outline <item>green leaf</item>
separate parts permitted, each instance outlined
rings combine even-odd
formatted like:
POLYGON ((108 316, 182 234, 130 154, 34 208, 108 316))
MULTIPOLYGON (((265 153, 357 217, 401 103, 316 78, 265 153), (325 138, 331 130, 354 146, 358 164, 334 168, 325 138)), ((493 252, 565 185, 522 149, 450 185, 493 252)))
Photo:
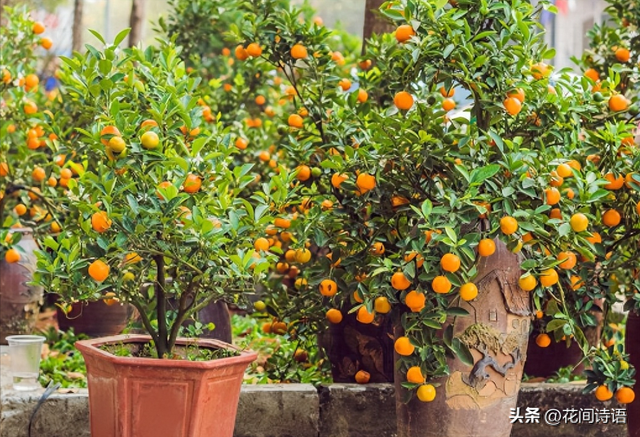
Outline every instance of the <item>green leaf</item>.
POLYGON ((94 30, 90 29, 87 30, 98 39, 101 43, 106 45, 106 41, 104 39, 101 34, 94 30))
POLYGON ((460 361, 469 366, 474 366, 474 360, 472 355, 469 349, 466 344, 462 343, 458 338, 454 338, 452 342, 452 349, 460 360, 460 361))
POLYGON ((452 307, 445 310, 448 315, 459 316, 468 316, 469 312, 463 308, 459 307, 452 307))
POLYGON ((114 39, 114 41, 113 45, 115 46, 119 46, 121 42, 125 39, 130 32, 131 28, 127 28, 118 33, 114 39))
POLYGON ((480 183, 492 177, 499 172, 500 168, 499 164, 492 164, 487 166, 476 169, 473 170, 471 174, 470 181, 471 185, 475 184, 480 183))

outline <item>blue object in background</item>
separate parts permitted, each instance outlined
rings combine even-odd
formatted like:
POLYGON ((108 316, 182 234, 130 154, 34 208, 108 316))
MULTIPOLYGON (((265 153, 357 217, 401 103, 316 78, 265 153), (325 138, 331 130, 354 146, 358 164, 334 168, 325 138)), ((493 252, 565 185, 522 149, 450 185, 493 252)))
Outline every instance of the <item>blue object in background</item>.
POLYGON ((58 81, 55 77, 51 76, 46 79, 45 84, 45 91, 49 92, 50 91, 51 91, 59 86, 59 82, 58 81))

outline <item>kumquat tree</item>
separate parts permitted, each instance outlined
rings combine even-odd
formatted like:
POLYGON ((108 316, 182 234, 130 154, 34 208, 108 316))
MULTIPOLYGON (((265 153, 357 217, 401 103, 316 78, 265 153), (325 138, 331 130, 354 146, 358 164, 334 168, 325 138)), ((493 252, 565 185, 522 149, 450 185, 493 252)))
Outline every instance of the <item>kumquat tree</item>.
POLYGON ((58 182, 64 173, 75 171, 71 168, 62 169, 54 164, 54 149, 60 132, 58 127, 47 128, 51 120, 54 94, 46 95, 39 85, 40 81, 36 69, 36 54, 39 47, 47 51, 54 43, 46 36, 46 30, 43 24, 32 20, 26 10, 7 8, 3 19, 7 21, 0 29, 0 71, 3 77, 0 86, 0 256, 9 263, 17 263, 24 256, 18 244, 23 234, 10 229, 28 227, 36 231, 57 232, 61 226, 56 220, 55 204, 51 200, 58 195, 61 188, 58 182))
MULTIPOLYGON (((540 328, 539 345, 548 345, 553 339, 574 338, 586 352, 589 348, 581 327, 596 323, 588 319, 597 293, 581 286, 599 252, 595 239, 601 224, 607 226, 608 216, 599 212, 608 195, 606 169, 585 158, 593 148, 605 149, 629 133, 627 124, 605 141, 584 141, 585 132, 602 118, 610 118, 624 109, 610 106, 617 82, 613 77, 604 99, 592 94, 591 80, 571 77, 568 71, 554 72, 544 61, 555 54, 544 46, 535 17, 547 3, 534 7, 530 2, 410 1, 384 3, 380 12, 397 23, 396 33, 368 41, 361 69, 336 76, 324 35, 297 21, 295 11, 248 18, 238 38, 263 44, 262 56, 281 69, 296 91, 293 101, 309 114, 290 113, 281 120, 290 128, 284 147, 302 156, 306 165, 322 169, 318 176, 298 186, 307 210, 289 228, 299 241, 308 241, 332 254, 305 272, 302 293, 312 293, 329 307, 328 319, 339 324, 348 305, 361 323, 375 324, 390 314, 396 325, 397 381, 404 389, 404 401, 412 394, 422 401, 433 401, 440 390, 447 399, 456 390, 476 397, 489 378, 506 376, 520 368, 525 357, 530 315, 535 309, 553 319, 540 328), (509 303, 495 315, 482 305, 491 301, 487 283, 491 277, 502 277, 500 288, 509 303), (490 322, 507 314, 522 315, 521 325, 500 335, 490 322), (490 265, 492 259, 510 259, 522 271, 509 283, 498 268, 490 265), (470 102, 456 111, 458 94, 470 102), (491 365, 496 373, 484 373, 491 365)), ((631 385, 633 380, 621 378, 615 388, 631 385)))
POLYGON ((111 45, 97 36, 105 46, 100 50, 88 45, 86 54, 75 53, 73 58, 63 58, 61 77, 65 98, 95 117, 87 129, 77 128, 76 148, 87 162, 87 170, 77 179, 69 180, 69 201, 63 203, 66 219, 57 238, 47 238, 41 251, 35 280, 63 297, 64 301, 101 300, 131 303, 139 310, 145 330, 151 335, 158 357, 171 356, 183 323, 209 302, 226 297, 232 300, 253 283, 252 277, 269 269, 270 257, 258 231, 271 221, 269 201, 287 198, 286 181, 274 177, 265 187, 266 193, 255 189, 250 201, 239 196, 254 179, 251 165, 232 166, 234 148, 229 132, 217 123, 205 123, 197 92, 198 78, 189 76, 176 48, 171 42, 160 47, 119 49, 118 45, 127 36, 124 30, 111 45))

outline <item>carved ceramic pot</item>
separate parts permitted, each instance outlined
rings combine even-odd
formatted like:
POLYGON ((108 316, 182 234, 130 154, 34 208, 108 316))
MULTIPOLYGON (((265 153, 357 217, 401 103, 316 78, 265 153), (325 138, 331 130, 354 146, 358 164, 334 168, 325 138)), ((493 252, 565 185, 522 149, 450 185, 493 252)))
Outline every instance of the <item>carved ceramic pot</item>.
MULTIPOLYGON (((468 347, 473 357, 473 365, 468 365, 456 358, 449 359, 450 376, 430 381, 440 383, 435 400, 429 403, 421 402, 414 397, 408 404, 403 402, 407 394, 401 385, 406 375, 396 375, 398 437, 509 437, 511 432, 510 409, 515 408, 526 356, 532 312, 529 294, 518 287, 518 280, 521 274, 520 261, 517 256, 509 252, 505 244, 496 239, 496 252, 490 257, 482 258, 478 266, 478 274, 475 282, 479 290, 477 298, 469 302, 461 302, 460 306, 467 310, 471 315, 448 320, 447 324, 453 324, 453 336, 468 347)), ((396 336, 403 334, 398 329, 396 336)))

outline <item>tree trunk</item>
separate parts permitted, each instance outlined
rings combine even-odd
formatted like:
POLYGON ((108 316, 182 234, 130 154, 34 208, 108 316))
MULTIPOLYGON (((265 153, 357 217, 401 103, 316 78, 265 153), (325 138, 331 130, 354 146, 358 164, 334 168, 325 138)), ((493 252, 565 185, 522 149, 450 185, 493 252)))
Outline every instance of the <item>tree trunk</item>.
POLYGON ((82 46, 82 28, 83 6, 83 0, 74 0, 74 10, 72 30, 72 51, 80 51, 82 46))
POLYGON ((144 12, 145 0, 132 0, 132 7, 130 17, 130 26, 131 30, 129 36, 129 47, 133 47, 139 43, 142 37, 142 29, 144 22, 144 12))
POLYGON ((367 40, 374 34, 379 34, 391 32, 394 28, 391 22, 379 14, 378 11, 380 7, 386 0, 366 0, 363 35, 362 55, 365 53, 367 40))

